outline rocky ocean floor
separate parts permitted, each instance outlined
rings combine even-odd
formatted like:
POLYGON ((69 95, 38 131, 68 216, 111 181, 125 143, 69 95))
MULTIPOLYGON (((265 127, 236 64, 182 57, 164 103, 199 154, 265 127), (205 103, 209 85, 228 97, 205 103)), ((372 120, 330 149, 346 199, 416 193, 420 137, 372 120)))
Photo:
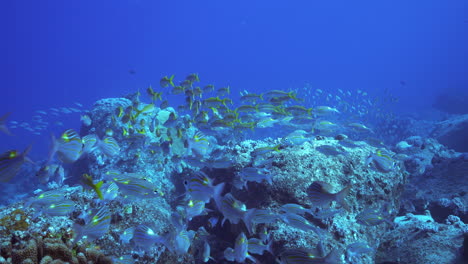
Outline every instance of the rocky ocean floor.
MULTIPOLYGON (((217 137, 206 137, 212 146, 208 155, 183 157, 188 146, 182 137, 175 136, 181 127, 187 135, 194 135, 198 129, 179 117, 181 124, 177 129, 169 123, 173 108, 155 109, 140 116, 151 130, 151 124, 158 123, 158 133, 136 133, 129 136, 122 133, 127 127, 112 119, 115 109, 128 107, 133 103, 125 98, 98 100, 89 114, 93 124, 81 126, 80 137, 94 133, 102 139, 110 127, 120 148, 119 154, 114 156, 103 155, 100 151, 92 151, 66 168, 70 175, 90 174, 96 181, 112 173, 137 173, 158 190, 157 195, 146 198, 128 198, 121 195, 104 201, 97 198, 96 193, 83 187, 79 177, 68 179, 64 185, 49 183, 48 187, 61 193, 64 199, 73 201, 74 207, 68 215, 54 216, 29 205, 39 198, 30 198, 0 208, 0 263, 204 263, 204 244, 207 240, 211 249, 209 263, 235 263, 228 260, 226 248, 235 248, 240 233, 245 233, 249 239, 267 237, 264 241, 271 246, 261 254, 248 254, 261 263, 274 263, 284 249, 314 249, 319 262, 312 261, 303 263, 435 263, 467 263, 468 219, 468 155, 462 153, 467 151, 468 116, 457 116, 452 119, 438 123, 429 135, 412 134, 406 139, 388 147, 376 142, 355 140, 345 135, 310 136, 302 142, 291 144, 280 138, 268 138, 261 140, 223 140, 230 131, 221 131, 217 137), (198 170, 204 172, 215 186, 224 182, 224 187, 219 199, 230 193, 239 205, 236 212, 242 215, 242 220, 221 223, 227 212, 220 212, 216 199, 210 199, 202 213, 187 220, 182 231, 192 231, 189 246, 183 253, 172 248, 175 242, 143 244, 126 236, 124 231, 144 225, 160 236, 167 234, 175 240, 180 229, 175 223, 173 214, 186 205, 184 182, 191 181, 198 170), (86 212, 104 206, 109 210, 110 227, 101 238, 76 240, 77 225, 86 226, 86 212), (322 193, 332 195, 349 188, 344 202, 333 198, 326 206, 316 207, 311 195, 316 182, 324 183, 322 193), (282 207, 287 204, 302 205, 308 211, 301 215, 301 225, 295 225, 282 207), (253 167, 266 170, 270 178, 239 181, 239 173, 253 167), (391 170, 382 169, 379 163, 366 162, 371 154, 379 156, 383 147, 393 162, 391 170), (244 215, 254 209, 268 216, 255 215, 247 226, 244 215), (337 259, 324 258, 331 252, 336 252, 337 259)), ((418 123, 412 122, 411 130, 417 130, 418 123)), ((420 127, 427 127, 426 123, 420 121, 420 127)), ((201 152, 192 145, 192 151, 201 152)))

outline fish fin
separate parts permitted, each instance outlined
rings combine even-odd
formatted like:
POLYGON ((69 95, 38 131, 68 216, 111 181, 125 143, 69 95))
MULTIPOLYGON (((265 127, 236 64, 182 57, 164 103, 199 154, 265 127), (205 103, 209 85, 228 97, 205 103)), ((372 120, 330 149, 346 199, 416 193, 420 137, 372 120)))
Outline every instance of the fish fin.
POLYGON ((27 157, 28 153, 31 151, 32 147, 32 145, 30 145, 23 151, 22 155, 26 162, 32 163, 33 164, 37 164, 31 160, 31 159, 27 157))
POLYGON ((342 263, 341 260, 341 253, 336 249, 332 249, 329 253, 324 259, 324 263, 331 264, 337 264, 342 263))
POLYGON ((254 232, 254 224, 252 221, 252 217, 256 210, 256 208, 250 208, 252 209, 248 209, 246 213, 244 214, 243 219, 245 225, 247 229, 249 235, 253 234, 254 232))
POLYGON ((266 246, 265 250, 269 252, 273 255, 274 255, 273 248, 273 241, 271 238, 266 246))
POLYGON ((58 149, 58 143, 56 139, 54 134, 52 133, 51 132, 51 137, 52 145, 49 152, 48 157, 46 164, 50 164, 54 156, 58 149))
POLYGON ((255 258, 249 254, 247 254, 246 258, 255 263, 259 263, 259 261, 255 258))
POLYGON ((349 206, 346 202, 345 199, 346 197, 349 193, 351 186, 352 185, 348 185, 342 190, 338 193, 336 195, 336 199, 337 203, 339 203, 345 210, 349 212, 350 210, 349 206))
POLYGON ((271 173, 270 173, 266 175, 266 178, 265 178, 270 185, 273 185, 272 178, 272 177, 271 173))
POLYGON ((11 115, 11 112, 7 112, 7 113, 0 117, 0 123, 4 123, 7 118, 11 115))
POLYGON ((10 131, 6 125, 6 120, 11 114, 11 112, 7 112, 7 113, 0 117, 0 131, 1 131, 6 134, 10 136, 14 136, 13 135, 10 131))
POLYGON ((80 240, 83 236, 84 235, 83 231, 84 227, 81 225, 75 223, 72 228, 75 232, 73 233, 75 233, 75 237, 73 239, 74 242, 76 242, 80 240))
POLYGON ((222 209, 221 208, 221 193, 222 193, 224 189, 225 183, 221 183, 213 187, 213 197, 217 206, 218 210, 222 209))

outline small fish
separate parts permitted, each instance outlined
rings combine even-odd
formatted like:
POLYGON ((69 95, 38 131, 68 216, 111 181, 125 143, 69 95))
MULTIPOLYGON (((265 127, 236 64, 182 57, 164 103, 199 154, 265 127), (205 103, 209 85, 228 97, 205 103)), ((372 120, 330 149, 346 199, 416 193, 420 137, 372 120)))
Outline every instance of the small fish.
POLYGON ((91 240, 95 240, 100 238, 104 235, 108 233, 110 227, 111 217, 111 213, 107 207, 103 207, 98 210, 96 214, 87 221, 84 226, 76 225, 75 223, 75 230, 77 234, 75 241, 80 240, 83 236, 87 236, 87 238, 91 240))
POLYGON ((146 225, 139 225, 134 229, 132 241, 137 245, 137 247, 147 250, 151 248, 154 244, 161 241, 161 239, 151 228, 146 225))
POLYGON ((99 181, 99 182, 95 184, 91 176, 87 174, 83 174, 82 179, 83 183, 88 186, 92 188, 91 189, 95 191, 99 198, 99 199, 103 200, 104 198, 102 193, 101 188, 104 182, 103 181, 99 181))
POLYGON ((230 93, 230 86, 226 86, 226 87, 219 88, 217 91, 217 96, 222 96, 229 95, 230 93))
POLYGON ((50 179, 54 177, 55 174, 60 166, 61 165, 54 164, 50 164, 52 165, 45 165, 40 168, 36 173, 36 175, 41 183, 44 184, 48 183, 50 179))
POLYGON ((119 242, 123 243, 124 244, 129 244, 131 239, 133 238, 135 229, 134 227, 130 227, 130 228, 125 229, 119 237, 119 242))
POLYGON ((6 120, 11 114, 12 113, 7 113, 0 117, 0 131, 6 134, 7 135, 11 136, 13 135, 9 130, 6 124, 7 121, 6 120))
POLYGON ((186 231, 188 230, 181 230, 173 234, 170 240, 173 243, 170 243, 169 249, 170 249, 178 255, 183 255, 187 253, 190 246, 195 235, 195 232, 192 230, 186 231))
POLYGON ((203 87, 203 89, 204 92, 210 92, 214 91, 215 87, 214 85, 210 84, 203 87))
POLYGON ((140 114, 141 115, 143 113, 150 113, 154 111, 155 109, 155 105, 153 104, 149 104, 145 105, 141 110, 136 110, 136 114, 133 117, 134 120, 136 120, 140 114))
POLYGON ((27 206, 39 206, 51 204, 53 203, 57 203, 65 199, 63 191, 53 190, 52 191, 48 191, 44 192, 37 196, 29 199, 27 201, 25 204, 27 206))
POLYGON ((120 151, 120 147, 116 140, 112 137, 108 136, 98 142, 97 145, 103 154, 104 154, 109 157, 112 157, 118 155, 120 151))
POLYGON ((263 98, 266 100, 269 100, 273 98, 285 98, 287 97, 294 100, 298 100, 297 97, 296 93, 292 91, 291 92, 287 92, 279 90, 273 90, 263 94, 263 98))
POLYGON ((211 143, 201 131, 197 131, 194 135, 194 136, 188 139, 188 145, 191 150, 202 157, 206 157, 207 156, 211 153, 212 149, 212 145, 211 143))
POLYGON ((173 78, 174 80, 174 75, 169 76, 171 77, 165 76, 160 80, 160 86, 163 88, 168 87, 170 84, 173 88, 174 87, 173 78))
POLYGON ((265 155, 273 151, 280 152, 280 151, 279 147, 281 146, 279 143, 278 145, 271 147, 263 147, 257 148, 251 152, 252 156, 258 156, 265 155))
POLYGON ((374 168, 381 172, 386 173, 393 171, 397 167, 397 163, 395 161, 392 157, 390 152, 385 149, 378 149, 375 153, 371 153, 368 157, 366 161, 366 166, 372 165, 373 167, 374 168))
POLYGON ((301 249, 286 249, 280 253, 280 254, 276 259, 278 263, 283 264, 336 264, 341 263, 341 255, 339 251, 335 249, 330 252, 326 257, 320 257, 310 251, 305 250, 301 249))
POLYGON ((122 174, 118 175, 106 175, 118 185, 121 192, 132 197, 143 198, 153 198, 161 196, 161 192, 154 186, 154 184, 144 179, 143 179, 142 175, 136 174, 122 174))
POLYGON ((223 253, 225 259, 229 261, 235 261, 235 254, 234 249, 233 249, 229 247, 225 249, 223 253))
POLYGON ((304 106, 298 105, 294 105, 285 108, 286 111, 291 113, 296 116, 299 116, 310 115, 313 109, 311 108, 305 108, 304 106))
POLYGON ((236 109, 235 111, 239 113, 246 112, 246 113, 251 112, 257 112, 258 110, 259 109, 255 106, 249 105, 242 105, 237 108, 236 109))
POLYGON ((74 211, 75 207, 75 203, 73 201, 69 200, 63 200, 58 202, 46 205, 47 206, 42 207, 42 212, 51 216, 65 216, 69 214, 74 211))
POLYGON ((198 171, 197 173, 191 174, 189 178, 183 182, 184 183, 187 195, 191 197, 194 200, 202 201, 207 204, 214 195, 214 187, 212 181, 212 179, 208 177, 204 172, 198 171))
POLYGON ((307 209, 302 206, 298 204, 285 204, 280 207, 280 208, 282 212, 293 214, 303 215, 306 213, 312 214, 310 209, 307 209))
POLYGON ((124 256, 117 257, 113 257, 112 259, 112 263, 115 264, 134 264, 135 262, 135 260, 132 255, 122 255, 124 256))
POLYGON ((235 241, 234 252, 235 261, 239 263, 245 263, 245 260, 248 259, 254 262, 254 263, 258 263, 258 261, 248 253, 248 240, 244 233, 242 231, 237 237, 235 241))
POLYGON ((199 80, 200 82, 199 77, 197 73, 191 73, 193 74, 189 74, 186 78, 186 80, 190 81, 191 83, 195 82, 199 82, 199 80))
POLYGON ((47 164, 51 161, 56 153, 59 160, 65 163, 73 163, 81 157, 83 145, 81 139, 76 131, 72 129, 68 129, 62 133, 61 137, 56 140, 52 133, 52 145, 47 164))
POLYGON ((207 214, 207 210, 205 207, 205 202, 203 201, 193 200, 189 200, 185 206, 184 208, 185 212, 185 214, 188 220, 191 221, 193 217, 201 215, 205 215, 207 214))
POLYGON ((368 226, 374 226, 379 225, 384 222, 391 224, 389 225, 393 225, 393 223, 389 220, 390 216, 389 212, 387 210, 387 205, 384 205, 381 209, 375 208, 368 208, 363 211, 356 216, 356 222, 361 225, 368 226))
POLYGON ((241 95, 240 101, 244 103, 254 103, 260 100, 263 100, 263 94, 259 94, 249 93, 242 96, 241 95))
POLYGON ((88 116, 90 115, 82 115, 80 118, 80 120, 83 124, 84 126, 89 127, 92 123, 92 121, 90 117, 88 116))
POLYGON ((81 139, 83 146, 82 151, 83 155, 85 153, 90 153, 96 149, 97 141, 98 143, 98 138, 97 136, 93 134, 90 134, 85 136, 81 139))
POLYGON ((294 98, 288 95, 284 96, 282 96, 270 98, 269 101, 271 103, 275 105, 280 105, 280 106, 286 102, 292 99, 294 99, 294 98))
POLYGON ((248 239, 248 252, 254 254, 263 255, 265 251, 269 252, 272 254, 273 254, 273 250, 272 248, 273 244, 273 240, 271 240, 265 245, 263 241, 261 239, 255 238, 252 238, 248 239))
POLYGON ((350 190, 351 186, 349 185, 337 193, 331 193, 332 187, 330 184, 320 181, 315 181, 308 187, 307 192, 314 205, 321 207, 329 208, 330 202, 335 201, 348 211, 349 211, 349 207, 346 202, 345 199, 348 194, 350 190))
POLYGON ((269 209, 263 209, 251 208, 253 209, 248 209, 244 216, 243 215, 243 220, 246 226, 248 231, 250 234, 254 233, 255 227, 256 225, 261 224, 269 224, 273 223, 278 219, 278 215, 269 209))
POLYGON ((349 123, 347 126, 354 130, 358 132, 374 132, 371 129, 364 125, 359 123, 349 123))
POLYGON ((165 100, 161 102, 160 107, 162 109, 167 109, 165 108, 169 107, 169 102, 166 100, 165 100))
POLYGON ((330 121, 324 120, 323 120, 315 123, 314 128, 315 129, 326 131, 334 130, 338 128, 340 126, 330 121))
POLYGON ((176 95, 181 94, 185 92, 185 88, 182 86, 175 86, 174 88, 173 86, 172 92, 171 90, 172 94, 176 95))
POLYGON ((240 201, 235 198, 231 193, 227 193, 227 194, 223 196, 219 195, 224 187, 224 183, 217 185, 218 186, 222 185, 223 188, 215 188, 214 195, 215 202, 218 209, 223 215, 223 219, 220 225, 223 225, 226 220, 229 220, 231 224, 235 224, 239 223, 241 219, 243 219, 247 211, 246 205, 240 201))
MULTIPOLYGON (((254 181, 252 182, 262 183, 265 179, 271 186, 272 182, 272 177, 271 173, 268 169, 264 168, 260 169, 252 167, 248 167, 244 168, 237 174, 243 181, 247 182, 254 181)), ((247 187, 247 185, 244 186, 247 187)))
POLYGON ((280 214, 279 217, 286 223, 293 227, 307 232, 308 231, 312 231, 316 233, 320 238, 322 238, 324 234, 323 235, 324 231, 317 226, 309 222, 308 220, 301 216, 296 214, 286 213, 284 214, 280 214))
POLYGON ((19 153, 18 151, 14 150, 8 151, 0 155, 0 182, 8 182, 16 176, 20 172, 22 165, 27 162, 34 163, 26 156, 30 151, 32 147, 30 146, 25 149, 23 153, 19 153))
POLYGON ((285 137, 283 139, 284 142, 290 145, 295 146, 301 145, 306 142, 310 140, 309 139, 307 136, 308 134, 306 131, 302 130, 297 130, 293 132, 292 132, 285 137))
POLYGON ((346 260, 350 262, 352 262, 364 254, 370 253, 375 251, 375 249, 369 246, 369 244, 365 242, 354 242, 356 243, 349 244, 346 249, 346 260))
POLYGON ((312 111, 317 115, 321 116, 328 115, 337 113, 341 113, 335 108, 334 108, 327 106, 317 106, 319 107, 314 107, 316 108, 312 111))

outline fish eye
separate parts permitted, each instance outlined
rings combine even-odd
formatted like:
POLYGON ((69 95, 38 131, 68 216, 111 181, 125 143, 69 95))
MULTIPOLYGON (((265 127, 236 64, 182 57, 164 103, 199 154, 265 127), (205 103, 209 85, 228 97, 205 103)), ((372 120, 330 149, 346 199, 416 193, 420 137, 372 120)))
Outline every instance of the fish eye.
POLYGON ((188 183, 188 181, 186 179, 184 182, 184 185, 187 185, 188 183))

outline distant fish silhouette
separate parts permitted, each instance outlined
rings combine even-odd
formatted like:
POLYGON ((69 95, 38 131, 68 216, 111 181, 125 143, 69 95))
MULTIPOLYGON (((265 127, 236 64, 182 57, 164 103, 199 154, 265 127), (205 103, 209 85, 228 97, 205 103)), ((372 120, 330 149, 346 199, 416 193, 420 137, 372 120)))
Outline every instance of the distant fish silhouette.
POLYGON ((406 86, 406 81, 402 80, 401 79, 400 83, 402 86, 406 86))
POLYGON ((11 114, 10 112, 0 117, 0 131, 6 134, 11 136, 12 135, 13 135, 9 130, 7 126, 6 125, 6 120, 9 116, 11 114))
POLYGON ((136 71, 134 69, 130 69, 129 68, 128 73, 132 75, 136 74, 136 71))

